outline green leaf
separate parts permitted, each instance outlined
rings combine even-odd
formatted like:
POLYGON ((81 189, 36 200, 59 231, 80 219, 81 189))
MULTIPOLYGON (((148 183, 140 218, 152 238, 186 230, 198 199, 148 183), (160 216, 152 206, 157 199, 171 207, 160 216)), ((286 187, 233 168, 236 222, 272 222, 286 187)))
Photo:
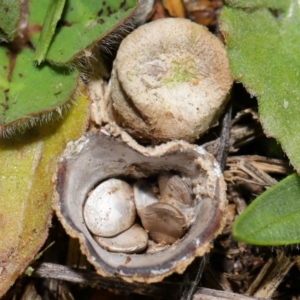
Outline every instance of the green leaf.
POLYGON ((49 2, 49 4, 43 26, 37 45, 34 58, 38 63, 39 64, 43 61, 45 57, 56 28, 57 22, 58 22, 60 18, 65 4, 65 0, 53 0, 49 2))
POLYGON ((0 41, 3 40, 7 42, 12 41, 17 33, 21 14, 21 4, 20 0, 4 0, 0 1, 0 41))
POLYGON ((300 177, 294 173, 270 188, 254 200, 249 206, 236 220, 233 225, 232 233, 235 239, 242 242, 258 245, 265 245, 274 246, 300 243, 300 177))
MULTIPOLYGON (((99 41, 114 29, 123 23, 133 13, 136 6, 136 0, 116 0, 94 1, 70 0, 66 2, 63 13, 52 42, 46 56, 46 59, 57 64, 65 64, 79 56, 83 55, 86 48, 99 41)), ((29 24, 36 27, 41 26, 45 17, 48 1, 46 0, 31 0, 29 9, 30 11, 29 20, 29 24)), ((34 34, 31 39, 32 44, 36 47, 39 34, 34 34)))
POLYGON ((62 152, 68 142, 79 138, 86 128, 88 119, 88 110, 89 102, 86 97, 80 96, 65 117, 59 121, 53 121, 26 131, 24 134, 18 134, 12 139, 0 139, 0 208, 0 265, 1 269, 0 276, 0 299, 35 256, 47 237, 52 213, 52 194, 53 186, 52 177, 55 171, 57 159, 62 152))
POLYGON ((253 8, 257 8, 266 7, 274 9, 287 9, 289 5, 289 0, 224 0, 229 4, 233 7, 246 8, 246 9, 253 8))
POLYGON ((281 143, 283 149, 288 155, 293 166, 300 172, 300 124, 299 120, 300 110, 300 58, 299 54, 300 44, 300 6, 298 0, 273 0, 263 1, 253 0, 235 1, 231 0, 223 9, 220 22, 221 29, 225 37, 230 65, 234 78, 242 83, 251 94, 258 97, 260 120, 267 135, 274 137, 281 143))
POLYGON ((37 67, 33 66, 33 51, 26 48, 14 59, 6 48, 0 46, 0 59, 2 74, 3 75, 2 65, 5 69, 5 76, 0 79, 0 127, 5 127, 10 125, 14 126, 15 122, 28 122, 32 123, 37 119, 36 115, 55 110, 60 111, 61 106, 65 104, 72 97, 77 85, 78 71, 72 71, 63 67, 54 67, 47 64, 37 67))
POLYGON ((0 93, 1 93, 9 88, 9 84, 8 77, 10 60, 9 56, 9 52, 6 48, 2 47, 0 47, 0 93))

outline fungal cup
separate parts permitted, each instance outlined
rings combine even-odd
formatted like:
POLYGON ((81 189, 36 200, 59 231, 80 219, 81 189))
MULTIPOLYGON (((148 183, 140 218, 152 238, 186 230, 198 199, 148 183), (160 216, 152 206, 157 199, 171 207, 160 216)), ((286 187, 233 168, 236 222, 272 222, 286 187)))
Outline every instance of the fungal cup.
POLYGON ((175 272, 182 273, 195 257, 203 255, 210 250, 213 239, 222 229, 224 225, 224 212, 226 207, 225 182, 214 157, 201 148, 183 141, 175 141, 151 148, 142 147, 136 144, 129 145, 120 138, 98 132, 85 134, 78 140, 69 144, 59 162, 56 175, 56 189, 54 195, 54 207, 61 222, 70 235, 79 239, 82 251, 86 254, 88 259, 95 267, 98 273, 104 276, 118 276, 127 281, 156 282, 175 272), (131 220, 119 233, 111 232, 107 235, 115 234, 113 238, 125 235, 125 243, 107 236, 98 238, 88 227, 84 211, 89 199, 103 183, 113 180, 120 180, 132 183, 133 190, 124 198, 131 198, 134 194, 137 186, 148 194, 149 198, 142 199, 140 204, 134 204, 141 219, 140 225, 135 218, 133 226, 131 220), (186 190, 178 208, 174 202, 174 192, 176 197, 177 192, 173 187, 173 179, 177 186, 179 178, 186 190), (156 178, 159 185, 165 186, 165 192, 161 187, 159 193, 153 195, 145 183, 150 178, 156 178), (127 243, 129 239, 126 235, 132 229, 142 230, 138 235, 142 238, 136 244, 138 249, 127 243), (168 216, 167 223, 179 219, 169 227, 168 241, 162 233, 166 230, 159 229, 161 215, 168 216), (149 237, 147 243, 143 238, 145 229, 149 231, 149 237), (186 209, 188 212, 192 207, 192 214, 182 212, 186 209), (136 254, 132 252, 144 251, 143 254, 136 254), (144 222, 142 214, 148 215, 144 222))
POLYGON ((145 24, 132 32, 122 42, 113 65, 112 76, 107 94, 101 108, 102 120, 110 124, 116 124, 138 141, 156 143, 164 142, 172 140, 185 140, 192 143, 202 134, 215 124, 229 98, 228 96, 233 80, 229 67, 226 51, 221 41, 204 27, 186 19, 174 18, 167 18, 145 24))
POLYGON ((141 26, 122 41, 114 63, 110 82, 105 95, 99 102, 100 112, 97 116, 101 129, 86 134, 76 141, 69 144, 59 162, 56 175, 56 189, 54 195, 54 207, 61 222, 70 235, 79 239, 82 250, 101 276, 118 276, 127 281, 156 282, 173 273, 182 273, 194 259, 210 251, 213 239, 220 233, 225 224, 226 188, 223 176, 214 157, 202 148, 187 142, 193 142, 218 119, 227 100, 232 83, 232 78, 223 44, 205 28, 184 19, 163 19, 141 26), (164 143, 154 147, 141 146, 149 143, 154 144, 164 143))

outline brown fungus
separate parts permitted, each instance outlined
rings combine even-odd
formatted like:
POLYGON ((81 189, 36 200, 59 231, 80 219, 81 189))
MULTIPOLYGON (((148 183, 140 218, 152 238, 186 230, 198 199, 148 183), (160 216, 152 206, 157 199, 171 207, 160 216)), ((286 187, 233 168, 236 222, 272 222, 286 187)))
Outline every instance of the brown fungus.
POLYGON ((173 273, 182 273, 195 257, 202 256, 211 249, 211 242, 220 232, 224 226, 226 203, 225 183, 215 158, 200 147, 181 141, 171 142, 152 148, 145 148, 138 145, 131 147, 121 139, 98 132, 99 133, 88 133, 75 142, 69 143, 59 162, 56 177, 56 189, 54 195, 54 209, 65 229, 71 236, 79 239, 82 251, 86 254, 89 261, 93 264, 100 275, 107 276, 118 276, 127 281, 156 282, 173 273), (131 254, 111 252, 106 250, 95 241, 94 236, 87 227, 84 220, 83 209, 86 200, 90 192, 100 183, 112 178, 125 178, 132 182, 147 178, 156 178, 167 170, 178 175, 193 190, 194 216, 190 227, 182 237, 171 245, 163 247, 153 245, 152 241, 147 242, 149 250, 142 254, 131 254))
POLYGON ((107 101, 110 102, 108 115, 111 122, 115 122, 129 133, 136 139, 157 142, 180 139, 192 142, 196 139, 217 121, 226 103, 227 97, 233 81, 229 68, 229 64, 224 46, 219 39, 202 26, 185 19, 175 18, 167 18, 148 23, 135 30, 122 41, 114 64, 110 86, 111 90, 107 101))

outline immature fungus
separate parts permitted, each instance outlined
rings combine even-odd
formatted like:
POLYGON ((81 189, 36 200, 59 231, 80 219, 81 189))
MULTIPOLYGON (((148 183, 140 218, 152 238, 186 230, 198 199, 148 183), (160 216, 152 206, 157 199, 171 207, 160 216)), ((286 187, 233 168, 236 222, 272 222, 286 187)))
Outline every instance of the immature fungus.
POLYGON ((111 82, 111 92, 110 97, 112 113, 115 122, 137 139, 157 142, 180 139, 192 142, 214 124, 224 108, 233 81, 230 71, 225 49, 221 41, 204 27, 185 19, 175 18, 156 20, 144 25, 135 30, 122 41, 113 67, 111 82))

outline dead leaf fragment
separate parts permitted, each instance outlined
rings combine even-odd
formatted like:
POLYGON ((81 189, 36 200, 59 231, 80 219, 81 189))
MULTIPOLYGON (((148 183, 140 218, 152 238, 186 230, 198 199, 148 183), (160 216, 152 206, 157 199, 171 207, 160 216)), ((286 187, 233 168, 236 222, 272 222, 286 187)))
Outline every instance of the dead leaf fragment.
POLYGON ((170 16, 174 17, 178 17, 183 18, 185 17, 185 13, 182 1, 180 0, 163 0, 163 5, 167 10, 169 12, 170 16))

